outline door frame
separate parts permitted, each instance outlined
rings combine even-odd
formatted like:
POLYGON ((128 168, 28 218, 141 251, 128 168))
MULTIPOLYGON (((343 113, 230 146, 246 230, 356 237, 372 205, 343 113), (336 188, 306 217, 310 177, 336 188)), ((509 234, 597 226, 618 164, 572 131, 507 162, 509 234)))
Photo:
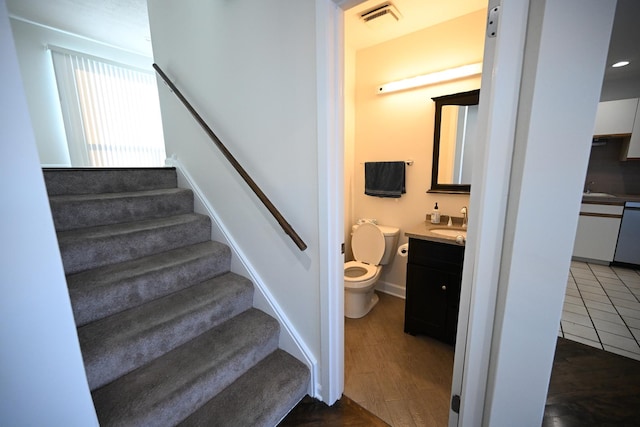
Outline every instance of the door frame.
POLYGON ((459 414, 450 409, 449 416, 449 426, 464 425, 466 420, 480 420, 484 409, 490 355, 503 244, 516 124, 526 35, 529 0, 489 0, 489 11, 497 7, 498 22, 496 28, 500 37, 492 37, 485 33, 485 42, 478 119, 478 140, 485 142, 475 156, 469 207, 469 228, 465 255, 451 395, 462 396, 459 414))

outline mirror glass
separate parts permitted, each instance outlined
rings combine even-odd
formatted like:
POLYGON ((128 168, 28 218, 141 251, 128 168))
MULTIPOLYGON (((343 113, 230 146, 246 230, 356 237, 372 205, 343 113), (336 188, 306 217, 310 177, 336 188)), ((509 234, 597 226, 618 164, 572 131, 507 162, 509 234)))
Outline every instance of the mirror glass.
POLYGON ((433 98, 436 104, 434 134, 434 142, 432 176, 432 180, 430 192, 443 192, 466 193, 470 192, 471 168, 473 161, 478 108, 479 90, 433 98))

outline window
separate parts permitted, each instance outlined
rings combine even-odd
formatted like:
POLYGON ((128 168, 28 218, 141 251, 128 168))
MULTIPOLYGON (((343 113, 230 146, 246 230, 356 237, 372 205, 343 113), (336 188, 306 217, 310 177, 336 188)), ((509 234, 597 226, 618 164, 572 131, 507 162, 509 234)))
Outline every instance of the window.
POLYGON ((73 52, 51 48, 52 55, 72 166, 77 167, 155 167, 164 165, 165 152, 156 82, 153 73, 140 70, 73 52))

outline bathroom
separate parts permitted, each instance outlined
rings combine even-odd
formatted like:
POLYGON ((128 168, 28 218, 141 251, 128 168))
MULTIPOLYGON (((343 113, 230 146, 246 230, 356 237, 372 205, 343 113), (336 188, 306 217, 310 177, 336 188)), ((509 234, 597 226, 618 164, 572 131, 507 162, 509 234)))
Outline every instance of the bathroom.
MULTIPOLYGON (((396 332, 403 334, 402 325, 405 290, 407 259, 395 253, 398 246, 408 242, 405 232, 423 221, 437 202, 440 214, 462 217, 461 209, 469 204, 469 194, 456 194, 429 192, 431 185, 435 106, 431 98, 479 89, 481 79, 479 75, 408 90, 385 94, 376 93, 380 84, 459 66, 482 62, 487 1, 472 1, 466 10, 455 17, 402 36, 382 41, 368 47, 358 37, 364 34, 374 35, 378 28, 353 29, 357 25, 365 25, 356 18, 375 3, 368 2, 346 12, 345 19, 346 54, 345 59, 345 225, 345 261, 352 260, 351 241, 352 225, 362 218, 373 218, 379 224, 400 228, 399 236, 390 263, 383 266, 376 288, 382 302, 389 302, 397 312, 389 314, 388 307, 383 308, 399 325, 396 332), (406 193, 398 198, 384 198, 364 195, 364 163, 378 161, 406 161, 405 179, 406 193)), ((358 373, 355 388, 374 390, 363 394, 355 391, 350 363, 350 346, 359 345, 350 341, 350 332, 359 324, 348 318, 345 327, 345 394, 392 424, 401 423, 402 414, 413 413, 407 406, 417 402, 412 399, 394 399, 401 395, 377 399, 375 390, 390 389, 388 381, 380 376, 372 381, 388 385, 380 387, 363 382, 367 374, 363 372, 358 373)), ((423 386, 430 389, 437 384, 445 384, 446 393, 442 394, 440 389, 432 392, 441 396, 430 403, 420 402, 418 406, 438 405, 445 417, 448 413, 448 400, 451 376, 431 373, 438 378, 423 377, 423 386)), ((453 347, 424 337, 419 337, 418 347, 448 361, 439 367, 446 370, 453 358, 453 347)), ((372 349, 372 358, 384 364, 385 352, 372 349)), ((396 384, 390 388, 413 388, 415 384, 396 384)), ((404 13, 398 3, 399 13, 404 13)))
MULTIPOLYGON (((441 214, 461 217, 460 208, 469 205, 469 194, 428 193, 431 182, 435 104, 430 98, 478 89, 480 85, 480 75, 404 91, 380 95, 376 93, 377 85, 417 75, 482 61, 486 2, 474 2, 484 4, 484 8, 457 18, 368 48, 347 52, 345 68, 346 117, 345 124, 345 259, 351 260, 350 234, 352 225, 360 218, 375 218, 378 223, 401 228, 398 245, 408 242, 403 231, 414 226, 425 218, 437 202, 441 214), (406 167, 406 193, 399 198, 372 197, 364 194, 364 162, 397 161, 411 161, 406 167)), ((386 265, 381 274, 378 289, 403 298, 407 259, 395 256, 390 265, 386 265)), ((349 30, 347 26, 346 36, 349 47, 349 30)))

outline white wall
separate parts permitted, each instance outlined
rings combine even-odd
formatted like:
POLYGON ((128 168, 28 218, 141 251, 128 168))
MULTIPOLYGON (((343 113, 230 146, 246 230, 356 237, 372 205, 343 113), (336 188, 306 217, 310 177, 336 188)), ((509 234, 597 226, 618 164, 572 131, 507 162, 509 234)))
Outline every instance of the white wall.
POLYGON ((60 167, 72 166, 69 156, 51 56, 47 46, 52 45, 80 52, 113 61, 151 70, 151 59, 65 32, 13 18, 10 20, 19 61, 21 73, 41 164, 45 166, 60 167))
MULTIPOLYGON (((344 191, 352 197, 345 202, 347 206, 352 206, 351 216, 346 217, 348 227, 344 240, 349 241, 350 226, 359 218, 376 218, 378 223, 401 228, 400 244, 408 242, 404 232, 422 222, 437 202, 441 213, 461 217, 460 209, 469 204, 469 195, 425 193, 430 188, 431 178, 435 105, 431 98, 480 88, 480 76, 410 90, 382 95, 376 94, 376 87, 381 84, 400 79, 482 61, 486 11, 478 11, 372 47, 359 50, 355 54, 355 130, 351 139, 347 134, 345 149, 354 153, 345 171, 352 186, 344 191), (364 195, 364 161, 391 161, 413 159, 413 165, 406 168, 406 193, 400 199, 378 198, 364 195)), ((383 268, 379 288, 400 296, 405 296, 406 258, 395 256, 392 263, 383 268)))
POLYGON ((279 1, 245 0, 230 2, 215 2, 158 0, 148 3, 155 62, 159 64, 215 131, 228 148, 306 242, 309 248, 302 253, 281 229, 172 93, 160 84, 160 96, 167 155, 175 154, 201 189, 248 260, 297 330, 316 359, 320 360, 320 306, 318 169, 316 51, 316 9, 313 1, 279 1))
POLYGON ((2 87, 0 125, 0 193, 3 199, 0 209, 0 234, 4 247, 0 261, 0 402, 0 424, 8 426, 41 426, 45 425, 84 426, 98 425, 85 374, 60 256, 26 103, 4 0, 0 0, 0 78, 2 87))
MULTIPOLYGON (((351 252, 351 244, 350 240, 351 226, 354 222, 354 212, 355 172, 356 168, 355 155, 356 99, 355 93, 356 81, 356 51, 349 47, 349 43, 345 43, 344 61, 345 59, 344 94, 345 109, 344 126, 344 203, 345 207, 343 228, 346 258, 352 259, 351 252)), ((348 37, 348 29, 346 29, 345 37, 348 37)))

